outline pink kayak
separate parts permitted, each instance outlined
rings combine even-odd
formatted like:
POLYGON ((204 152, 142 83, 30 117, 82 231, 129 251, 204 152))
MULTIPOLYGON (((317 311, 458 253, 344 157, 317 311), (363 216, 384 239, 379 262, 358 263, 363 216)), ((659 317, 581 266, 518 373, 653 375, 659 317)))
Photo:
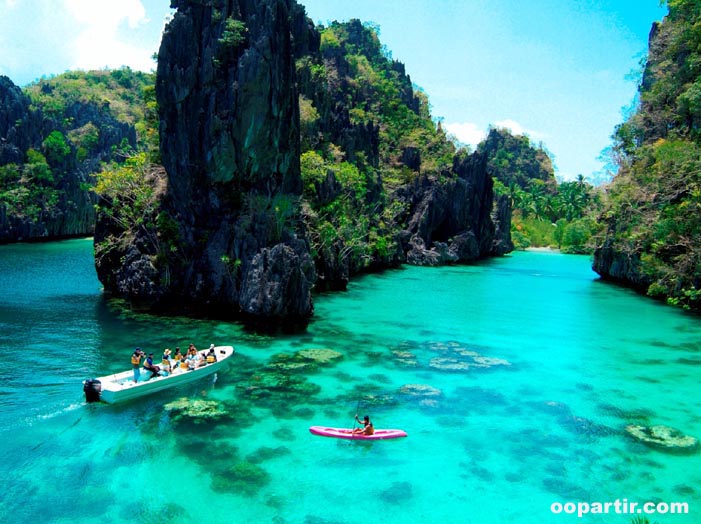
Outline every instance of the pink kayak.
POLYGON ((366 435, 359 433, 353 433, 353 429, 328 427, 320 426, 312 426, 308 429, 312 434, 322 436, 345 439, 356 440, 377 440, 390 439, 402 437, 406 437, 407 433, 402 430, 396 429, 376 429, 373 435, 366 435))

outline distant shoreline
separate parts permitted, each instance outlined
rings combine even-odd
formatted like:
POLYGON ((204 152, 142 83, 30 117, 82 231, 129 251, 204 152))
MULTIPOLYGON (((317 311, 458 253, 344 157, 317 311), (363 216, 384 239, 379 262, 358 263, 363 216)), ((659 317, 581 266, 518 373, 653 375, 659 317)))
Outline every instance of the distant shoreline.
POLYGON ((547 246, 543 246, 545 247, 529 247, 524 249, 524 251, 540 252, 555 253, 560 253, 560 249, 554 248, 547 246))

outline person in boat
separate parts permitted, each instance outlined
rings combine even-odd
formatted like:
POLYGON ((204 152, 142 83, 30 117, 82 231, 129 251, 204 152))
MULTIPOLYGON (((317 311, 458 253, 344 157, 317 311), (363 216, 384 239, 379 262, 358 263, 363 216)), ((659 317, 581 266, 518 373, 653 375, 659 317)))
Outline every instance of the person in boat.
POLYGON ((132 363, 134 382, 138 383, 140 376, 140 372, 141 360, 144 356, 144 352, 137 346, 131 356, 131 365, 132 363))
POLYGON ((183 358, 180 347, 176 347, 173 356, 173 360, 177 361, 175 362, 180 362, 183 358))
POLYGON ((198 354, 197 352, 193 352, 190 350, 185 360, 187 364, 187 368, 190 370, 194 370, 197 366, 198 360, 198 354))
POLYGON ((145 369, 151 372, 151 376, 148 378, 150 379, 160 375, 160 367, 153 364, 153 353, 149 353, 144 364, 144 369, 145 369))
POLYGON ((206 356, 206 363, 209 364, 217 362, 217 359, 214 344, 211 344, 209 350, 209 351, 206 356))
POLYGON ((170 373, 172 372, 171 357, 171 351, 168 347, 164 351, 162 358, 162 365, 167 372, 170 373))
POLYGON ((363 428, 354 428, 353 433, 368 435, 374 435, 374 427, 368 415, 365 415, 362 421, 360 421, 357 414, 355 416, 355 420, 359 423, 363 424, 363 428))

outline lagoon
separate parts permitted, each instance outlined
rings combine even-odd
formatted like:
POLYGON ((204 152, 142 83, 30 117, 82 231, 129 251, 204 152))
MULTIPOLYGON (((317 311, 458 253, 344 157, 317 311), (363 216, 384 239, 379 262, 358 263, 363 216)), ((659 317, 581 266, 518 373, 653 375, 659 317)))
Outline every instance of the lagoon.
POLYGON ((90 239, 41 244, 0 246, 0 352, 5 358, 0 374, 0 476, 3 480, 0 521, 11 524, 32 521, 47 523, 349 523, 369 519, 387 522, 505 523, 630 522, 633 515, 587 515, 583 518, 549 511, 554 502, 688 502, 689 515, 651 515, 650 522, 689 524, 701 521, 701 454, 670 454, 633 442, 624 431, 626 424, 664 424, 701 438, 699 367, 701 363, 701 319, 597 280, 588 257, 523 251, 470 266, 410 267, 357 278, 346 292, 316 296, 314 319, 305 333, 272 337, 249 333, 235 323, 137 314, 103 297, 93 266, 90 239), (127 369, 131 352, 136 345, 159 354, 165 347, 186 346, 191 341, 201 348, 211 343, 236 345, 235 361, 213 381, 207 380, 122 405, 84 404, 81 381, 87 378, 127 369), (276 355, 314 348, 331 348, 344 356, 336 363, 290 375, 307 394, 259 390, 268 366, 276 355), (351 426, 355 413, 371 415, 376 426, 406 429, 409 438, 367 444, 310 436, 309 425, 351 426), (223 401, 233 416, 215 424, 178 424, 163 407, 181 397, 223 401), (430 386, 422 396, 417 385, 430 386))

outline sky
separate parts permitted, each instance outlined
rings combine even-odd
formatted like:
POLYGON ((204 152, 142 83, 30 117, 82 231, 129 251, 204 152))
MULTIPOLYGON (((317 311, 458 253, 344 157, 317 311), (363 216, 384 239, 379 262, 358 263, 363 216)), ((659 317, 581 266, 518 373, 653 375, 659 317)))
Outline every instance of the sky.
MULTIPOLYGON (((535 144, 542 144, 553 157, 557 177, 568 181, 580 174, 595 182, 605 178, 606 168, 601 152, 611 144, 611 135, 633 103, 652 21, 663 19, 667 9, 657 0, 300 0, 313 22, 324 24, 356 18, 379 25, 381 40, 395 59, 404 63, 413 83, 428 94, 433 116, 461 142, 474 147, 486 134, 489 126, 506 127, 516 134, 527 134, 535 144)), ((172 14, 169 0, 0 0, 0 73, 22 86, 35 80, 68 70, 128 66, 142 71, 156 68, 152 56, 157 51, 165 22, 172 14)))

